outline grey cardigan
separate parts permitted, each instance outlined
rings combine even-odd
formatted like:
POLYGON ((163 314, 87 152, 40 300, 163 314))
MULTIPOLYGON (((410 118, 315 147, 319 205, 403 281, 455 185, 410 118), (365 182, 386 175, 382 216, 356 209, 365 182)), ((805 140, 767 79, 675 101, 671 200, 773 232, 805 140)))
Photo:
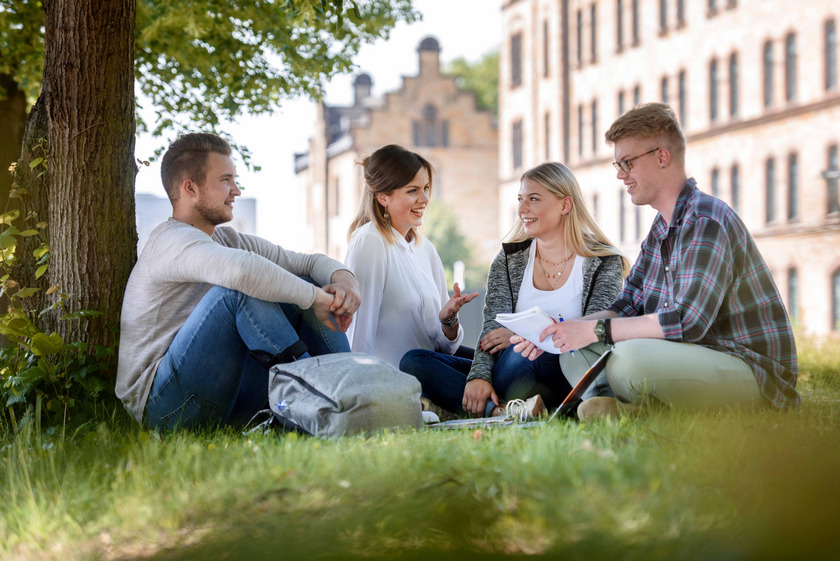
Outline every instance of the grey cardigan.
MULTIPOLYGON (((502 249, 491 264, 488 276, 484 310, 484 320, 482 332, 476 344, 475 355, 467 380, 480 378, 492 383, 492 370, 497 357, 481 350, 479 343, 487 333, 502 326, 495 321, 497 313, 509 313, 515 311, 519 290, 528 261, 529 251, 532 239, 521 242, 502 244, 502 249)), ((585 259, 583 267, 583 297, 581 303, 581 314, 585 315, 607 309, 616 299, 623 286, 624 280, 622 259, 617 255, 603 257, 590 257, 585 259)))

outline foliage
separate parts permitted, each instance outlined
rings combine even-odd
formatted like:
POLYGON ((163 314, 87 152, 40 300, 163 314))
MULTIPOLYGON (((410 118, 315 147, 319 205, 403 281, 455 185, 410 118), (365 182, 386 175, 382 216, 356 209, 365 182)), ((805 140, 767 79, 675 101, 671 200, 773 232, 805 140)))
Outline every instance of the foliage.
MULTIPOLYGON (((46 295, 53 295, 53 302, 43 310, 34 310, 29 304, 33 296, 42 289, 22 286, 11 276, 13 265, 21 258, 18 253, 20 239, 26 237, 36 238, 41 242, 31 255, 37 267, 34 277, 39 278, 46 274, 49 266, 50 250, 47 240, 47 226, 33 212, 22 218, 16 209, 0 214, 0 297, 8 298, 8 308, 0 317, 0 333, 8 343, 0 349, 0 398, 12 417, 23 415, 27 409, 34 408, 39 422, 43 412, 49 425, 64 424, 70 414, 76 414, 76 421, 87 417, 101 391, 109 387, 105 381, 109 369, 114 362, 114 346, 99 345, 90 351, 86 342, 65 342, 57 332, 47 334, 38 327, 39 321, 46 314, 59 313, 61 321, 78 321, 99 315, 96 311, 82 310, 72 312, 66 308, 70 294, 62 292, 60 287, 54 285, 46 290, 46 295)), ((32 160, 30 167, 43 173, 46 169, 46 148, 41 144, 42 156, 32 160)), ((22 198, 28 193, 14 186, 10 198, 22 198)))
MULTIPOLYGON (((154 110, 153 130, 157 135, 168 129, 215 129, 219 122, 244 113, 255 114, 271 112, 283 98, 301 94, 318 95, 323 81, 334 74, 351 70, 353 57, 363 43, 387 36, 398 20, 415 21, 419 15, 412 10, 410 0, 260 0, 255 2, 219 0, 137 0, 135 75, 140 90, 154 110)), ((11 75, 32 101, 38 96, 43 69, 44 35, 44 9, 41 0, 0 0, 0 74, 11 75)), ((144 111, 138 106, 139 123, 143 126, 144 111)))
POLYGON ((492 110, 494 115, 498 115, 498 90, 499 76, 498 72, 499 62, 499 52, 491 52, 483 56, 479 61, 472 63, 463 58, 459 58, 452 61, 447 69, 448 73, 457 76, 459 85, 462 89, 476 92, 476 103, 479 108, 492 110))
POLYGON ((447 283, 451 290, 454 279, 453 266, 458 260, 465 264, 465 286, 459 287, 463 290, 483 289, 486 278, 487 270, 481 267, 473 265, 473 253, 468 241, 460 230, 458 219, 453 210, 442 202, 434 199, 428 206, 424 218, 424 233, 434 245, 443 263, 447 279, 447 283))
POLYGON ((244 435, 232 430, 162 434, 145 430, 121 416, 67 435, 39 433, 28 419, 20 420, 14 437, 0 428, 0 529, 0 557, 26 559, 275 559, 281 551, 283 559, 507 559, 530 555, 576 560, 607 559, 833 559, 840 545, 835 514, 840 495, 840 387, 824 391, 821 401, 814 401, 807 371, 802 408, 787 413, 769 410, 690 414, 660 412, 643 419, 588 423, 558 421, 535 428, 402 432, 327 441, 290 434, 244 435))

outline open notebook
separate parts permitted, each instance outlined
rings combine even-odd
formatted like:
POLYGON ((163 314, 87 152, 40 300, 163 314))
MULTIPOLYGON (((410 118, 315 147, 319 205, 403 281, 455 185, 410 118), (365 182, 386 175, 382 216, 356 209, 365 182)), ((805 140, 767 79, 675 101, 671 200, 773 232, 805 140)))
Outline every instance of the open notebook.
POLYGON ((612 351, 609 349, 600 356, 587 370, 581 379, 569 393, 561 404, 548 419, 535 421, 521 422, 503 416, 465 419, 459 419, 429 424, 426 428, 441 429, 470 428, 509 426, 515 425, 522 427, 534 426, 552 420, 556 417, 570 415, 581 401, 583 395, 604 369, 607 361, 612 351))

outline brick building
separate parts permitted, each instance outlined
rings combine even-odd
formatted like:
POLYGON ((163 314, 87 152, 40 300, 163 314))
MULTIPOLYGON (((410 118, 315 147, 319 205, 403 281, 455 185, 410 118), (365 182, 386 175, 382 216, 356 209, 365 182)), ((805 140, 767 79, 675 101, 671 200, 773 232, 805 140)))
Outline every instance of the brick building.
POLYGON ((499 165, 501 210, 500 225, 513 220, 518 178, 524 170, 545 160, 562 160, 574 171, 600 226, 633 259, 655 214, 649 207, 633 207, 611 165, 614 150, 603 141, 604 132, 618 115, 640 102, 665 101, 675 109, 687 134, 687 168, 701 189, 719 196, 739 213, 760 247, 795 323, 812 333, 840 335, 840 200, 838 196, 838 147, 840 143, 840 97, 837 28, 840 23, 840 3, 836 0, 653 0, 506 0, 503 5, 504 35, 500 52, 499 165))
POLYGON ((359 74, 354 81, 354 105, 346 107, 318 105, 316 128, 307 153, 295 155, 295 170, 304 194, 309 241, 313 249, 342 260, 346 252, 348 227, 358 210, 364 187, 361 167, 356 163, 383 145, 395 143, 421 154, 431 162, 436 172, 432 198, 449 206, 458 218, 461 232, 472 245, 476 260, 489 262, 499 241, 498 222, 497 131, 492 111, 477 109, 474 93, 459 89, 455 77, 441 74, 438 41, 428 36, 418 46, 419 70, 417 76, 403 76, 401 87, 379 99, 371 96, 372 79, 366 74, 359 74))

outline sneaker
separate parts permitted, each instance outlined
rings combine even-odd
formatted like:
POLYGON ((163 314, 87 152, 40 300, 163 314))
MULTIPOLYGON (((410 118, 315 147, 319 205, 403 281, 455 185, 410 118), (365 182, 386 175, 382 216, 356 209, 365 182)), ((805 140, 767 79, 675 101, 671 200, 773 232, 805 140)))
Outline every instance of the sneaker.
POLYGON ((422 411, 422 417, 424 424, 440 423, 440 419, 438 415, 431 411, 422 411))
POLYGON ((527 400, 515 399, 508 401, 505 405, 505 417, 515 419, 521 422, 530 421, 535 419, 546 413, 546 407, 540 395, 538 393, 527 400))
POLYGON ((438 420, 433 422, 438 422, 441 420, 451 420, 456 418, 456 415, 441 407, 434 403, 426 397, 420 397, 421 409, 424 413, 424 420, 426 417, 425 412, 432 413, 438 417, 438 420))
POLYGON ((580 420, 586 422, 602 418, 609 418, 617 420, 622 416, 637 416, 641 410, 641 405, 619 402, 617 399, 609 397, 593 397, 593 398, 583 401, 578 408, 577 413, 580 420))

